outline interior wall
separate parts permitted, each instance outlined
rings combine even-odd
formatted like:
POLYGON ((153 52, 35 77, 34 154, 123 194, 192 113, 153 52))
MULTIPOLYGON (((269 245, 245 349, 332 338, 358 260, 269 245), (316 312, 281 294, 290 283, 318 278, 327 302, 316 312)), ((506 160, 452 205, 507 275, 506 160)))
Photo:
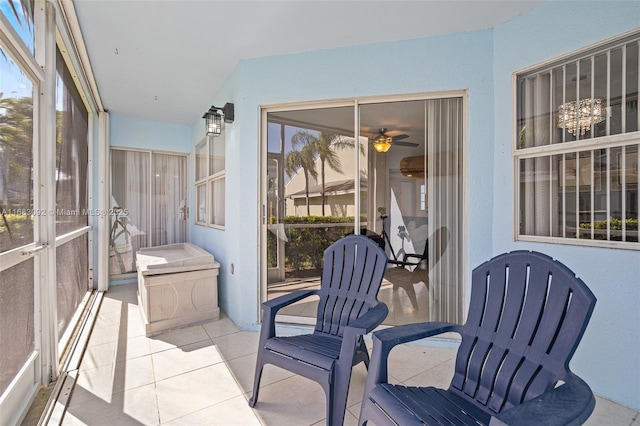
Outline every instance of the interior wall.
POLYGON ((517 71, 588 46, 637 28, 640 21, 640 8, 637 1, 585 2, 550 1, 495 29, 494 34, 495 138, 494 162, 493 183, 494 206, 503 206, 493 210, 493 254, 516 249, 529 249, 543 252, 563 262, 587 283, 598 299, 591 321, 570 365, 573 371, 585 379, 595 392, 636 410, 640 409, 640 336, 635 325, 640 324, 640 291, 638 279, 640 275, 640 251, 522 242, 514 242, 512 225, 514 221, 512 138, 513 106, 512 74, 517 71))

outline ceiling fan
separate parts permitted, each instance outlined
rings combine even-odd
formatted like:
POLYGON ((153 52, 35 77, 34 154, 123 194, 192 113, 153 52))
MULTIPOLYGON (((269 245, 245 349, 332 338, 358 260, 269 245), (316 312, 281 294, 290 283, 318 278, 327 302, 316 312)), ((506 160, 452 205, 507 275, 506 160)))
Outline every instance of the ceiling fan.
POLYGON ((392 145, 413 147, 417 147, 419 144, 407 141, 402 141, 410 136, 406 134, 401 134, 393 136, 387 136, 388 129, 384 128, 380 128, 378 131, 379 133, 374 139, 373 145, 375 150, 382 153, 386 152, 390 149, 392 145))

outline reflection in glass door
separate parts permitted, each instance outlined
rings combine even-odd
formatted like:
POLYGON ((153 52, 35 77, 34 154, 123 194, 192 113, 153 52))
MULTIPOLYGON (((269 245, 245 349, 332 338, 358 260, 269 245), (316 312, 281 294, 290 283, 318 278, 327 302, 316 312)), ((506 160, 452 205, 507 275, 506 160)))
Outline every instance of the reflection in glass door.
MULTIPOLYGON (((366 164, 364 147, 357 149, 353 134, 353 107, 343 107, 294 111, 272 112, 267 115, 266 218, 267 270, 267 297, 271 298, 299 289, 318 288, 322 271, 323 252, 330 244, 354 230, 355 156, 358 151, 366 164)), ((284 309, 281 314, 302 317, 315 317, 317 301, 308 299, 284 309)))
MULTIPOLYGON (((442 99, 420 99, 397 102, 362 103, 358 107, 360 141, 356 151, 354 119, 354 107, 346 106, 266 112, 266 194, 264 198, 267 270, 266 295, 268 299, 299 289, 316 288, 320 282, 323 250, 345 234, 353 233, 359 221, 359 233, 368 235, 386 249, 390 260, 410 260, 414 265, 390 263, 378 298, 388 304, 390 312, 385 324, 399 324, 429 320, 462 322, 461 310, 463 281, 461 271, 462 221, 462 97, 442 99), (358 195, 360 212, 357 218, 355 199, 358 195), (358 175, 360 184, 358 189, 355 184, 358 175)), ((287 308, 282 314, 300 319, 315 316, 316 305, 306 300, 287 308)))
POLYGON ((368 232, 382 240, 390 260, 379 297, 390 308, 385 324, 393 325, 432 320, 459 323, 463 321, 461 305, 464 285, 461 272, 463 264, 459 255, 462 244, 462 140, 462 97, 441 99, 423 99, 395 102, 364 103, 360 108, 360 133, 369 137, 370 145, 368 190, 361 193, 362 215, 376 216, 376 220, 369 220, 368 232))

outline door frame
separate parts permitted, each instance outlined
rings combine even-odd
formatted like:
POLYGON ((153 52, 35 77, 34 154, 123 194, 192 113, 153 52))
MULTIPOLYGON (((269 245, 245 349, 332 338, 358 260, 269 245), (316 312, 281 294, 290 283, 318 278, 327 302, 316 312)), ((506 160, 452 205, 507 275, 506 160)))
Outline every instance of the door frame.
MULTIPOLYGON (((461 309, 465 310, 464 317, 466 316, 468 293, 468 268, 467 264, 468 230, 468 198, 467 194, 468 182, 468 117, 469 113, 468 90, 459 90, 377 96, 366 96, 354 98, 295 102, 267 105, 260 106, 259 116, 260 120, 259 133, 259 195, 258 212, 259 222, 257 227, 259 244, 258 269, 258 302, 256 308, 258 323, 262 322, 261 303, 267 300, 267 283, 268 279, 267 258, 267 193, 268 182, 266 178, 268 150, 267 136, 268 132, 268 113, 323 108, 354 107, 354 140, 360 140, 360 106, 369 104, 441 99, 446 98, 462 98, 463 117, 462 122, 462 162, 461 166, 462 174, 461 189, 463 193, 461 207, 461 243, 459 248, 461 267, 459 271, 463 279, 461 309)), ((304 325, 311 325, 315 324, 315 319, 292 316, 278 316, 278 320, 293 324, 304 325)), ((360 211, 359 183, 360 179, 359 173, 356 173, 354 202, 356 211, 360 211)), ((354 230, 360 229, 360 215, 354 215, 354 230)), ((355 155, 356 166, 355 170, 359 170, 360 160, 359 155, 355 155)))

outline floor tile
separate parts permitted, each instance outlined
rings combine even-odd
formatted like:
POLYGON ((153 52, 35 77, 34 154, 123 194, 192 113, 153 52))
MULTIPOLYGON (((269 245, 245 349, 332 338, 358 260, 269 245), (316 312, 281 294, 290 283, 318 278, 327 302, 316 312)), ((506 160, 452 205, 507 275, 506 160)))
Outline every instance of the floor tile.
POLYGON ((248 405, 247 399, 243 396, 239 396, 229 400, 219 403, 163 424, 169 426, 179 426, 183 425, 187 426, 260 426, 261 424, 254 412, 248 405))
POLYGON ((218 338, 214 338, 213 341, 218 348, 224 359, 228 361, 253 353, 257 352, 259 336, 259 333, 255 332, 239 332, 237 333, 229 334, 218 338))
POLYGON ((151 336, 149 339, 149 344, 151 352, 154 353, 203 341, 210 340, 209 336, 206 332, 202 325, 197 325, 171 330, 151 336))
POLYGON ((87 347, 83 356, 80 371, 86 370, 113 363, 117 360, 124 359, 131 359, 143 356, 150 355, 150 351, 148 339, 144 336, 138 336, 127 339, 114 341, 87 347))
MULTIPOLYGON (((252 353, 226 362, 237 383, 244 392, 252 392, 254 379, 257 353, 252 353)), ((293 373, 268 363, 263 369, 261 380, 261 386, 265 386, 287 378, 295 374, 293 373)))
POLYGON ((455 358, 455 350, 447 348, 436 348, 423 346, 409 345, 399 345, 392 350, 389 357, 389 374, 402 382, 421 373, 439 365, 446 361, 455 358))
POLYGON ((451 359, 442 363, 404 381, 403 384, 407 386, 432 386, 444 389, 448 388, 452 379, 455 367, 455 360, 451 359))
POLYGON ((87 425, 95 426, 132 425, 155 425, 159 424, 158 408, 155 387, 154 383, 144 386, 118 393, 106 399, 95 397, 88 399, 83 403, 68 407, 62 422, 62 426, 87 425))
POLYGON ((585 423, 586 426, 606 425, 611 426, 630 426, 638 417, 638 412, 615 403, 609 400, 596 396, 596 405, 594 411, 589 419, 585 423))
POLYGON ((195 412, 224 401, 229 400, 243 394, 224 363, 220 363, 156 382, 160 421, 164 423, 195 412))
POLYGON ((215 364, 223 362, 223 359, 218 348, 209 340, 199 342, 160 352, 151 354, 156 380, 158 381, 162 380, 215 364))
POLYGON ((296 375, 265 387, 260 390, 259 400, 254 408, 256 414, 265 425, 289 426, 312 425, 321 421, 326 417, 326 408, 324 391, 319 384, 300 376, 296 375))
MULTIPOLYGON (((80 370, 76 384, 76 388, 81 388, 87 391, 92 395, 106 400, 116 393, 142 386, 154 383, 155 379, 150 355, 129 360, 121 360, 114 363, 87 370, 80 370)), ((74 405, 85 402, 79 398, 72 398, 70 405, 74 405)))
POLYGON ((234 324, 232 320, 227 317, 222 313, 221 316, 218 320, 216 320, 202 324, 203 328, 211 339, 213 339, 229 334, 235 333, 241 330, 234 324))

